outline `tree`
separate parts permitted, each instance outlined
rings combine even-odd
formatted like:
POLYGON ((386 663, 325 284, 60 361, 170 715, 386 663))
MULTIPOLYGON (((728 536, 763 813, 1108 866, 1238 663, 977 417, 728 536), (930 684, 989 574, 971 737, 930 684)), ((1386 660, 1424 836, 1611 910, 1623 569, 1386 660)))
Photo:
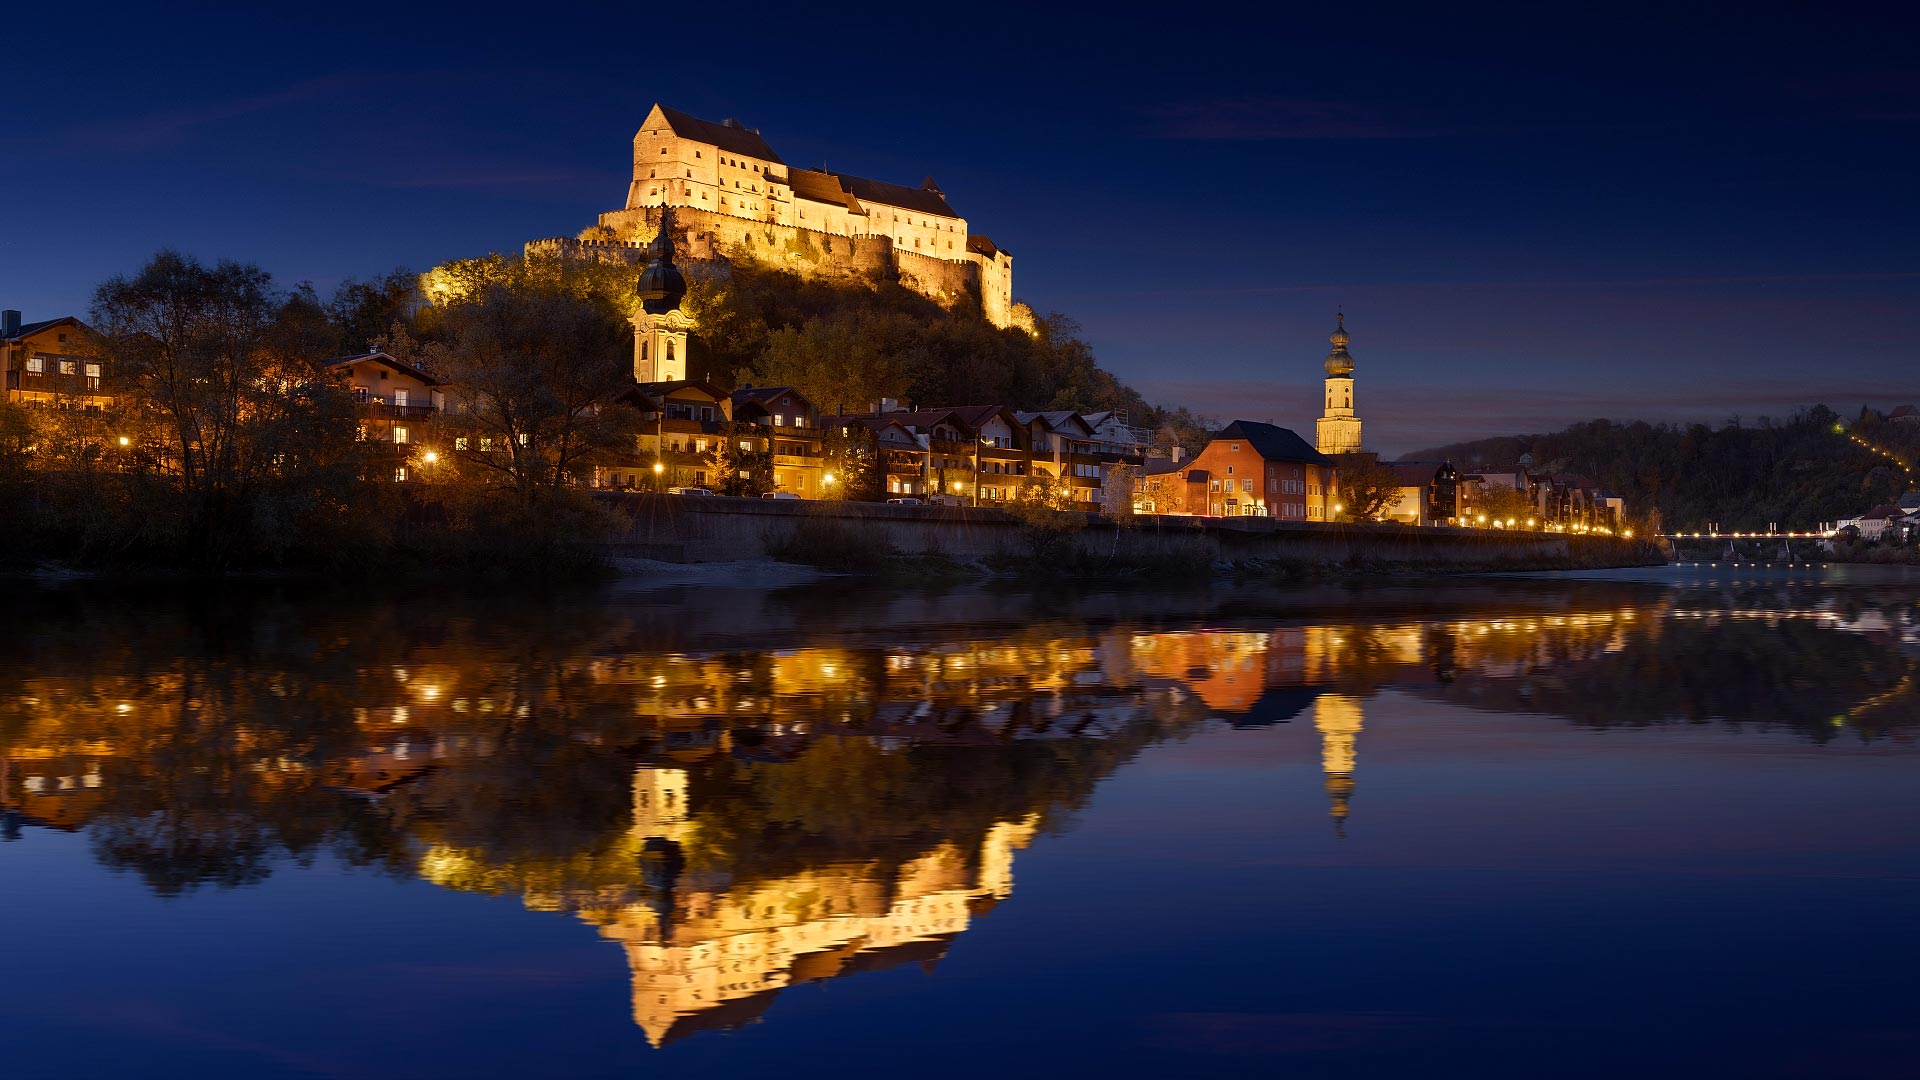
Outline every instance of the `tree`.
POLYGON ((874 433, 863 425, 852 424, 828 429, 823 439, 824 473, 823 498, 854 501, 878 501, 882 496, 884 485, 884 458, 874 433))
POLYGON ((1398 500, 1401 493, 1400 483, 1392 469, 1365 455, 1351 455, 1342 458, 1338 467, 1338 498, 1344 519, 1354 521, 1378 521, 1398 500))
POLYGON ((596 460, 631 449, 640 422, 636 411, 617 400, 632 384, 630 361, 631 336, 598 303, 537 287, 494 285, 444 311, 440 341, 429 342, 421 351, 427 365, 445 376, 451 384, 445 425, 453 441, 449 456, 455 478, 508 486, 523 509, 532 508, 585 477, 596 460))
POLYGON ((125 396, 156 413, 162 423, 161 461, 183 495, 188 544, 204 566, 224 567, 256 543, 280 544, 301 531, 288 515, 318 520, 345 506, 344 490, 359 474, 353 450, 356 425, 349 396, 314 370, 307 358, 290 352, 306 337, 299 329, 308 312, 306 295, 279 295, 264 269, 224 260, 209 268, 190 257, 163 250, 134 277, 112 277, 97 289, 91 315, 97 332, 89 348, 108 362, 129 391, 125 396))
POLYGON ((759 497, 772 490, 773 457, 765 431, 753 424, 741 422, 729 422, 722 427, 710 457, 720 495, 759 497))
POLYGON ((1476 520, 1483 515, 1491 521, 1504 521, 1510 519, 1521 521, 1532 519, 1537 515, 1538 509, 1526 492, 1502 486, 1486 486, 1476 492, 1470 505, 1463 510, 1464 514, 1470 515, 1476 520))

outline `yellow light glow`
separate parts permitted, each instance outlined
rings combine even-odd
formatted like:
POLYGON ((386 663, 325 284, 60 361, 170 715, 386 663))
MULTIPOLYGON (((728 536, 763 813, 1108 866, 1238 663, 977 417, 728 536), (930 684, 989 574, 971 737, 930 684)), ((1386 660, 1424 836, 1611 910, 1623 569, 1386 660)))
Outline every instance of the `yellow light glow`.
POLYGON ((835 483, 836 479, 835 475, 829 472, 823 475, 823 482, 828 485, 831 485, 835 483))
POLYGON ((130 439, 124 435, 118 438, 118 444, 122 447, 126 447, 130 445, 130 439))
POLYGON ((424 455, 423 459, 425 463, 431 464, 437 462, 438 458, 437 452, 433 451, 427 451, 424 455))
POLYGON ((657 475, 664 473, 664 464, 660 462, 655 462, 653 465, 653 472, 657 475))

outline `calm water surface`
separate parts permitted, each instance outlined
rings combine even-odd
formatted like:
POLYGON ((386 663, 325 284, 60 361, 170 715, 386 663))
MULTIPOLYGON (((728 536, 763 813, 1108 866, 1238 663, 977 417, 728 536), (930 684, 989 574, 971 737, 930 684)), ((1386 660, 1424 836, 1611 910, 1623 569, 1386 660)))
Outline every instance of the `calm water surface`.
POLYGON ((840 585, 793 590, 693 589, 526 597, 18 594, 0 609, 10 645, 0 678, 0 1048, 7 1076, 517 1076, 978 1075, 1886 1077, 1920 1071, 1920 583, 1831 572, 1638 575, 1642 580, 1509 580, 1168 594, 878 593, 840 585))

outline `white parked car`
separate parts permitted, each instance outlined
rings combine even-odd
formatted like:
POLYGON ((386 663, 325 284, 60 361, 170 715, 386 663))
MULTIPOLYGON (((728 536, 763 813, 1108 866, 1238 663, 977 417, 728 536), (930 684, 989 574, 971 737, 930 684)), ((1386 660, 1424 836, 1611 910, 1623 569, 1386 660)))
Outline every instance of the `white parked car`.
POLYGON ((783 500, 800 500, 801 498, 798 494, 791 492, 778 491, 766 493, 762 497, 766 499, 783 500))
POLYGON ((678 495, 697 496, 713 496, 714 492, 704 487, 686 486, 668 488, 670 493, 678 495))
POLYGON ((888 504, 915 506, 924 505, 923 499, 915 497, 898 497, 887 499, 888 504))

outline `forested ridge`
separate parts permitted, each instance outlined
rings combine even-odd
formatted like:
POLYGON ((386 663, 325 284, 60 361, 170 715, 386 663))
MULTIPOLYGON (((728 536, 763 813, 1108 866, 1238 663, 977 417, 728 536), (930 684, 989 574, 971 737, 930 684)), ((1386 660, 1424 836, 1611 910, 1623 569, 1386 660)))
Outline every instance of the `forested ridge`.
POLYGON ((1450 460, 1462 469, 1515 467, 1523 454, 1531 454, 1535 473, 1580 475, 1624 497, 1630 516, 1643 519, 1654 510, 1667 528, 1688 528, 1716 521, 1723 530, 1760 529, 1776 522, 1781 528, 1807 528, 1860 513, 1895 499, 1909 487, 1908 467, 1920 456, 1920 424, 1891 423, 1867 409, 1851 423, 1823 404, 1786 418, 1730 419, 1721 426, 1592 420, 1554 433, 1495 437, 1436 447, 1407 456, 1421 460, 1450 460))

